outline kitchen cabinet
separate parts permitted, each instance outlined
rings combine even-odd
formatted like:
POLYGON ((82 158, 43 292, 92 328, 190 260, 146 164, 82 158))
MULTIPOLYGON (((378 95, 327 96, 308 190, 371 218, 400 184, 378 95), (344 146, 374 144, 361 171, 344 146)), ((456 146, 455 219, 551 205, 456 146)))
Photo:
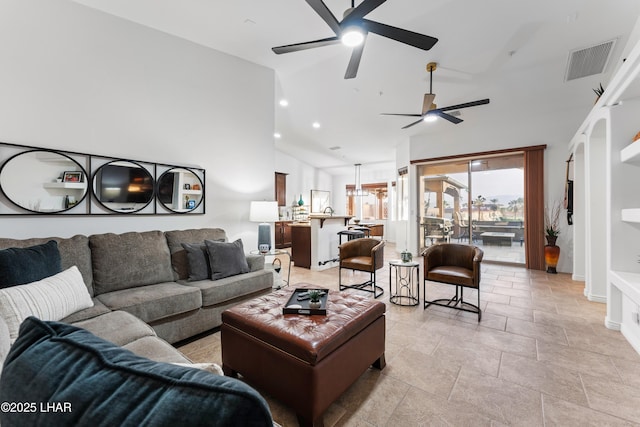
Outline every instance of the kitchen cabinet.
POLYGON ((291 247, 292 243, 291 230, 291 225, 292 221, 279 221, 275 223, 275 248, 279 249, 291 247))
POLYGON ((298 267, 311 268, 311 227, 308 225, 290 225, 291 233, 291 252, 294 265, 298 267))
POLYGON ((278 206, 287 206, 286 201, 286 178, 287 174, 285 173, 275 172, 275 198, 278 203, 278 206))

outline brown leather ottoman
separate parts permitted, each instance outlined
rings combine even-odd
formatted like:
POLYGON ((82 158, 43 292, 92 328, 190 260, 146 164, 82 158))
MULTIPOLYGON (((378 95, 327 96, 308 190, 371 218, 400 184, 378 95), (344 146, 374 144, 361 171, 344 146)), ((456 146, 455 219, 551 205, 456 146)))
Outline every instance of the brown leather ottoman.
POLYGON ((293 289, 286 289, 247 301, 223 312, 221 330, 222 356, 223 369, 226 375, 234 377, 240 374, 250 383, 263 390, 294 409, 302 426, 323 426, 322 413, 371 365, 383 370, 385 364, 385 307, 384 303, 360 296, 331 290, 328 295, 327 315, 314 315, 282 314, 282 308, 292 294, 293 289))

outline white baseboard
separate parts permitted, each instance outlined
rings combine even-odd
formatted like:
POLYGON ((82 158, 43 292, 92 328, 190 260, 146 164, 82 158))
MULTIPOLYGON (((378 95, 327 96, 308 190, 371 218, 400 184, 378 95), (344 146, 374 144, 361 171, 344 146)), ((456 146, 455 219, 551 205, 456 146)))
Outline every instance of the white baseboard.
POLYGON ((611 321, 607 315, 605 318, 605 319, 604 323, 607 328, 613 330, 621 330, 621 323, 611 321))
POLYGON ((640 354, 640 336, 636 335, 633 334, 632 331, 623 324, 620 330, 622 334, 637 352, 640 354))
POLYGON ((605 304, 607 303, 607 299, 606 296, 601 296, 590 294, 591 295, 587 295, 587 299, 592 302, 604 303, 605 304))
POLYGON ((582 275, 572 274, 572 280, 577 281, 584 282, 586 281, 585 276, 582 275))

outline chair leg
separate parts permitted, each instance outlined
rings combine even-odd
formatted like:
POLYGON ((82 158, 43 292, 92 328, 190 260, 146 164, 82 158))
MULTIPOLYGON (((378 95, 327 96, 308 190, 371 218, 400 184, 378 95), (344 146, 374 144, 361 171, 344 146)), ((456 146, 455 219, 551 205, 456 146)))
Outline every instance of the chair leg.
POLYGON ((427 280, 424 281, 424 310, 431 304, 456 309, 462 311, 470 312, 478 314, 478 322, 480 322, 481 318, 479 287, 478 290, 478 306, 464 301, 463 292, 464 287, 460 285, 455 285, 456 289, 455 296, 449 299, 445 298, 430 301, 426 299, 426 285, 427 280), (468 309, 464 306, 470 307, 468 309))
POLYGON ((341 291, 347 289, 355 289, 364 291, 372 293, 374 296, 374 298, 378 298, 384 294, 384 291, 382 287, 376 285, 376 270, 370 272, 370 279, 360 284, 346 285, 341 284, 341 269, 339 269, 339 290, 341 291))

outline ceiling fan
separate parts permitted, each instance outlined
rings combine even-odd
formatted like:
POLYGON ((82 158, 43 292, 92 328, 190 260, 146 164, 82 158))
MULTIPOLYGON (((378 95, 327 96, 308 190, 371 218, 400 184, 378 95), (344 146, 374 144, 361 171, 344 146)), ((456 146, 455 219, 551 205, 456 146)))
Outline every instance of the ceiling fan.
POLYGON ((356 7, 354 5, 354 0, 351 1, 351 7, 344 12, 342 21, 338 21, 322 0, 305 0, 334 32, 336 36, 313 41, 275 47, 271 49, 277 54, 281 54, 341 43, 353 48, 352 53, 344 79, 351 79, 356 77, 367 35, 370 32, 428 51, 439 39, 369 20, 363 18, 387 0, 365 0, 356 7))
POLYGON ((401 128, 405 129, 415 125, 423 121, 429 121, 434 120, 438 117, 445 119, 452 123, 457 124, 462 122, 463 120, 445 112, 449 111, 481 105, 487 104, 491 101, 489 99, 485 99, 441 108, 437 108, 436 104, 433 103, 435 96, 432 90, 432 83, 433 71, 437 69, 437 64, 433 62, 428 63, 426 68, 430 75, 430 92, 424 95, 423 101, 422 114, 406 114, 380 113, 383 115, 387 115, 411 117, 420 117, 420 119, 401 128))

